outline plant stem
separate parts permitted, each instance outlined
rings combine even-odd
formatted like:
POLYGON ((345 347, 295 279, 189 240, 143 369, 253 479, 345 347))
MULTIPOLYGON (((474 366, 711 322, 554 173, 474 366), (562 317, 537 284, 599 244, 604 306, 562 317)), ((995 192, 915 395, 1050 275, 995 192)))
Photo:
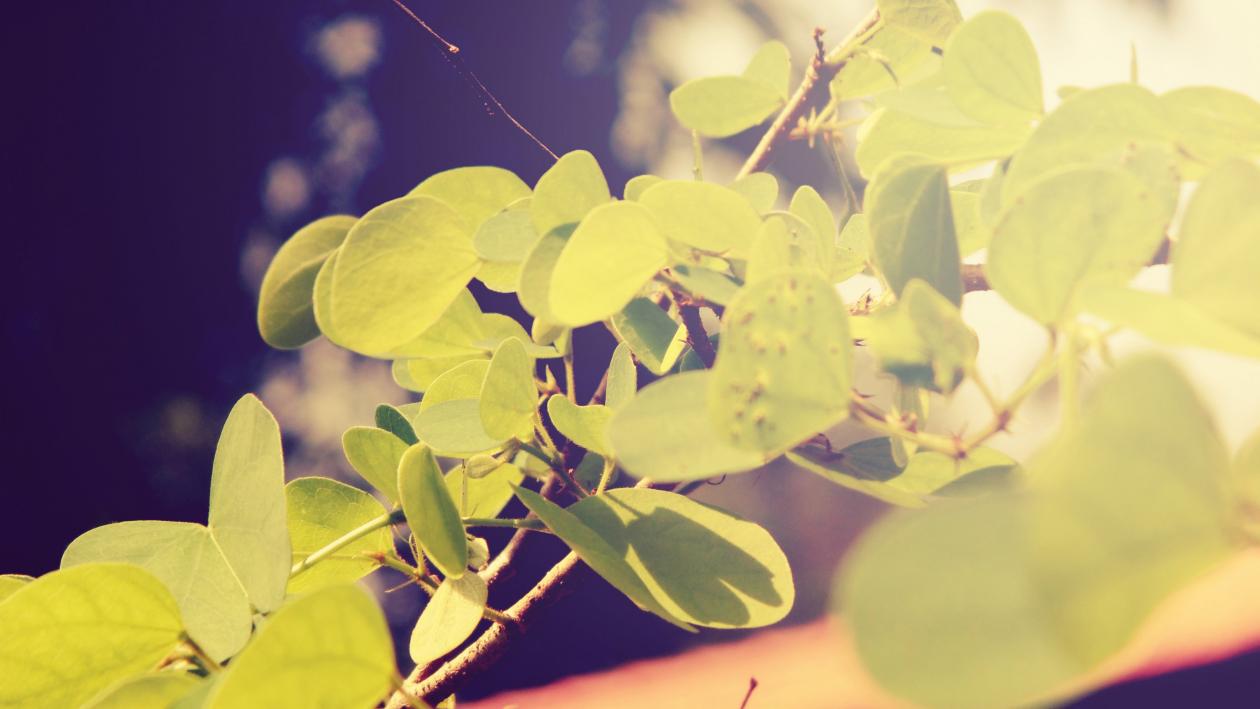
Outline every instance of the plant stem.
POLYGON ((548 465, 553 471, 560 472, 560 467, 556 460, 543 451, 531 444, 522 442, 518 442, 519 450, 528 454, 540 461, 548 465))
POLYGON ((507 519, 497 518, 484 518, 464 517, 463 522, 466 527, 484 527, 513 528, 527 530, 548 532, 547 528, 540 520, 532 518, 511 518, 507 519))
POLYGON ((596 496, 604 493, 608 486, 616 469, 615 461, 605 457, 604 462, 603 470, 597 486, 594 492, 596 496))
POLYGON ((680 304, 679 309, 680 316, 687 331, 689 341, 693 350, 700 359, 706 368, 712 368, 716 358, 716 353, 701 320, 698 306, 691 304, 680 304))
POLYGON ((401 510, 396 510, 371 520, 348 532, 312 553, 292 567, 289 578, 295 577, 352 543, 380 529, 405 521, 405 517, 401 510))
POLYGON ((1059 394, 1061 417, 1061 426, 1066 428, 1074 423, 1077 417, 1079 408, 1079 371, 1080 363, 1078 355, 1077 339, 1073 331, 1068 330, 1059 347, 1058 372, 1059 394))
MULTIPOLYGON (((420 571, 396 556, 382 554, 370 556, 373 560, 382 565, 400 572, 412 579, 431 596, 437 591, 439 585, 420 571)), ((509 624, 514 622, 501 611, 487 606, 482 610, 482 617, 492 622, 509 624)))
POLYGON ((696 181, 703 181, 703 156, 700 136, 699 131, 692 129, 693 167, 693 176, 696 181))
POLYGON ((573 404, 577 404, 574 359, 572 341, 562 358, 566 377, 566 396, 573 404))
POLYGON ((223 668, 219 663, 205 653, 203 649, 190 637, 185 634, 183 640, 184 644, 188 649, 191 656, 204 666, 206 670, 212 673, 220 672, 223 668))

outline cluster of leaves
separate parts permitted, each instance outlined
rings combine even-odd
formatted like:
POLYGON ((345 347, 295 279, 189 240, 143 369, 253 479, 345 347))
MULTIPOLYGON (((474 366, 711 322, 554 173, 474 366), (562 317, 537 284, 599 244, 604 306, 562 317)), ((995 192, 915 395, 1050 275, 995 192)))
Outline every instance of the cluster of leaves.
MULTIPOLYGON (((398 386, 422 396, 344 434, 344 455, 371 492, 322 477, 284 481, 279 428, 260 402, 248 395, 231 411, 215 457, 208 524, 131 521, 90 530, 67 548, 61 569, 39 579, 0 578, 0 705, 373 707, 399 682, 387 626, 375 601, 352 583, 382 566, 401 572, 432 596, 411 635, 410 658, 423 667, 464 644, 483 622, 512 623, 515 617, 487 606, 490 547, 470 530, 495 526, 553 535, 640 608, 684 629, 754 627, 779 621, 793 605, 792 573, 776 542, 758 525, 685 496, 699 482, 782 459, 844 487, 911 510, 887 517, 863 540, 839 578, 836 597, 870 670, 889 689, 924 705, 1004 705, 1053 696, 1120 648, 1159 601, 1204 573, 1250 535, 1248 513, 1260 505, 1260 442, 1232 462, 1183 376, 1159 359, 1134 360, 1109 375, 1081 416, 1074 416, 1079 360, 1124 327, 1166 342, 1260 356, 1260 201, 1260 104, 1222 89, 1194 87, 1156 95, 1134 83, 1061 91, 1062 104, 1046 113, 1037 55, 1016 19, 989 11, 963 22, 951 0, 879 0, 877 20, 807 69, 806 82, 829 77, 831 101, 792 127, 804 138, 842 139, 841 106, 864 109, 855 160, 867 183, 861 205, 842 170, 839 209, 803 185, 779 209, 779 181, 758 171, 726 184, 695 180, 634 177, 616 200, 592 154, 564 154, 533 186, 495 166, 451 169, 361 216, 327 216, 298 231, 278 252, 262 283, 257 324, 265 341, 295 349, 321 336, 360 355, 389 360, 398 386), (964 258, 983 258, 986 282, 1011 305, 1047 328, 1053 344, 1025 383, 1001 400, 975 368, 978 340, 961 316, 964 258), (1025 467, 983 444, 1010 425, 1021 402, 1057 374, 1067 415, 1058 439, 1025 467), (993 418, 969 437, 926 431, 928 407, 967 381, 987 394, 993 418), (604 327, 618 342, 596 399, 576 401, 572 330, 604 327), (870 352, 898 391, 886 411, 852 388, 856 352, 870 352), (1127 283, 1165 248, 1171 238, 1171 294, 1132 290, 1127 283), (473 283, 517 296, 531 323, 479 309, 473 283), (846 304, 836 286, 862 273, 876 280, 876 292, 846 304), (827 432, 845 423, 875 436, 834 451, 827 432), (529 516, 502 517, 515 497, 529 516), (1198 182, 1179 222, 1181 195, 1198 182)), ((769 42, 740 75, 689 81, 670 96, 677 119, 700 136, 729 137, 793 107, 787 47, 769 42)))

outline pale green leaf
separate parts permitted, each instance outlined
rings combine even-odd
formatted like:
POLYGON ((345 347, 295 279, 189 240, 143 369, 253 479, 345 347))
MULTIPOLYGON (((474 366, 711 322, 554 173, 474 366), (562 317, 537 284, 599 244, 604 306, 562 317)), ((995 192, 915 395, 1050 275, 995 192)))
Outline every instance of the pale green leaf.
POLYGON ((340 344, 362 354, 382 356, 405 344, 433 325, 475 275, 481 263, 471 245, 472 228, 448 204, 428 196, 412 196, 385 203, 368 212, 352 228, 340 250, 333 270, 331 288, 331 323, 340 344))
POLYGON ((362 426, 349 428, 342 436, 342 448, 347 461, 360 477, 392 501, 397 501, 396 481, 398 464, 408 445, 392 433, 379 428, 362 426))
POLYGON ((530 211, 535 230, 539 234, 545 236, 558 227, 578 223, 591 210, 610 201, 611 197, 605 177, 593 155, 589 151, 579 150, 565 154, 541 176, 535 187, 534 195, 530 205, 530 211))
POLYGON ((559 322, 551 312, 551 291, 553 274, 557 263, 574 229, 574 225, 566 225, 558 228, 542 236, 534 245, 522 265, 517 291, 522 308, 535 318, 553 322, 559 322))
POLYGON ((464 528, 458 509, 445 483, 442 472, 431 450, 422 444, 410 447, 404 456, 399 469, 399 492, 404 512, 412 532, 426 556, 446 577, 457 578, 465 574, 468 558, 464 528))
POLYGON ((582 406, 573 403, 563 396, 552 396, 547 403, 548 415, 552 423, 561 434, 571 442, 580 447, 606 456, 611 454, 607 434, 608 424, 614 409, 598 404, 582 406))
POLYGON ((615 410, 622 408, 632 400, 636 394, 638 387, 637 380, 638 372, 629 346, 623 342, 617 345, 610 359, 608 371, 608 380, 605 397, 605 402, 610 409, 615 410))
POLYGON ((767 172, 755 172, 738 179, 730 185, 731 189, 741 194, 757 212, 763 214, 773 209, 778 198, 779 186, 777 179, 771 174, 767 172))
POLYGON ((686 345, 686 331, 656 304, 646 298, 636 298, 610 319, 619 339, 628 345, 641 363, 651 372, 660 375, 670 370, 681 355, 686 345))
POLYGON ((462 399, 479 399, 490 367, 490 360, 477 359, 462 363, 442 374, 434 380, 419 403, 418 410, 423 412, 439 404, 462 399))
POLYGON ((710 303, 721 305, 726 305, 735 297, 740 285, 729 276, 718 271, 700 266, 681 264, 677 264, 670 269, 672 275, 690 294, 710 303))
POLYGON ((14 707, 62 707, 79 706, 119 680, 145 672, 171 653, 180 641, 183 630, 176 601, 156 577, 132 564, 96 563, 54 571, 23 586, 0 604, 0 665, 0 705, 14 707))
POLYGON ((61 562, 62 569, 97 562, 117 562, 134 564, 146 570, 164 584, 174 597, 188 633, 206 653, 217 661, 223 661, 238 652, 248 640, 252 630, 252 613, 248 597, 209 530, 202 525, 178 522, 150 521, 130 521, 98 527, 79 536, 65 550, 61 562))
POLYGON ((745 275, 746 284, 754 283, 784 272, 813 272, 825 277, 830 274, 834 240, 828 242, 806 221, 790 213, 772 213, 763 222, 749 252, 745 275))
POLYGON ((519 339, 511 338, 499 346, 489 364, 479 393, 481 421, 487 433, 493 438, 508 438, 522 431, 530 432, 537 403, 538 392, 534 379, 534 361, 526 352, 525 347, 519 339))
POLYGON ((257 318, 259 330, 263 338, 269 345, 282 349, 297 348, 316 338, 320 333, 315 321, 312 298, 317 274, 327 259, 341 244, 357 219, 347 214, 322 218, 302 228, 286 241, 273 258, 265 274, 260 288, 257 318))
POLYGON ((623 189, 623 196, 626 201, 637 201, 643 192, 650 187, 662 181, 663 178, 649 174, 644 174, 631 178, 626 184, 623 189))
POLYGON ((685 127, 708 137, 721 138, 734 135, 760 124, 778 111, 785 101, 778 88, 759 81, 740 76, 715 76, 691 80, 674 89, 669 96, 670 107, 677 120, 685 127))
POLYGON ((452 499, 458 502, 463 517, 490 518, 497 517, 513 496, 513 486, 520 484, 524 476, 520 468, 510 463, 505 463, 484 477, 467 479, 467 506, 463 507, 464 466, 453 467, 445 476, 447 487, 452 499))
POLYGON ((950 204, 960 256, 965 257, 987 247, 993 231, 982 221, 980 210, 981 195, 973 192, 966 192, 954 189, 950 190, 950 204))
POLYGON ((416 623, 410 636, 409 653, 412 661, 421 666, 439 658, 456 648, 472 634, 479 622, 487 601, 488 591, 486 583, 478 574, 469 573, 457 578, 448 578, 443 581, 428 602, 416 623))
POLYGON ((937 46, 943 46, 954 30, 962 20, 958 7, 953 0, 878 0, 876 4, 879 10, 880 19, 888 25, 899 28, 937 46))
POLYGON ((657 490, 621 488, 580 501, 568 509, 620 554, 659 603, 674 617, 700 626, 724 628, 758 627, 778 622, 790 611, 794 600, 794 585, 786 557, 767 531, 753 523, 675 493, 657 490))
POLYGON ((911 279, 922 279, 955 304, 961 303, 962 288, 960 259, 945 169, 935 165, 913 164, 899 169, 893 166, 879 172, 867 190, 866 205, 874 262, 894 292, 901 294, 911 279))
POLYGON ((110 687, 85 705, 83 709, 170 709, 177 706, 179 701, 198 689, 202 682, 194 675, 168 671, 125 679, 110 687))
POLYGON ((417 439, 408 417, 398 408, 388 404, 379 404, 374 411, 375 424, 379 428, 389 432, 408 445, 416 443, 417 439))
POLYGON ((0 576, 0 602, 11 595, 26 584, 34 580, 33 577, 15 574, 5 574, 0 576))
POLYGON ((815 189, 807 185, 802 185, 794 194, 790 203, 789 211, 810 225, 827 250, 828 265, 830 265, 830 252, 839 232, 835 217, 831 209, 815 189))
POLYGON ((851 355, 847 308, 827 278, 806 273, 787 273, 746 286, 723 314, 721 345, 709 384, 708 409, 718 432, 739 447, 775 455, 844 419, 849 414, 851 355))
POLYGON ((979 345, 978 337, 964 322, 958 307, 921 280, 915 279, 909 282, 895 308, 877 313, 871 317, 864 339, 879 360, 882 368, 895 376, 903 385, 924 388, 948 394, 960 384, 965 374, 973 368, 979 345))
POLYGON ((742 77, 762 84, 774 90, 783 100, 787 100, 790 89, 790 54, 787 46, 777 40, 770 40, 762 45, 742 73, 742 77))
POLYGON ((485 430, 481 420, 479 399, 474 398, 447 401, 422 410, 413 421, 419 440, 433 449, 439 455, 454 457, 468 457, 475 454, 490 451, 501 446, 508 439, 491 437, 485 430))
POLYGON ((1232 492, 1239 496, 1245 513, 1252 517, 1249 521, 1253 526, 1255 514, 1260 505, 1260 430, 1250 436, 1240 447, 1235 456, 1231 466, 1231 474, 1232 492))
POLYGON ((518 263, 524 261, 530 249, 540 236, 534 228, 530 211, 531 200, 525 199, 483 221, 473 236, 473 246, 479 257, 490 262, 518 263))
MULTIPOLYGON (((666 241, 648 209, 634 202, 616 202, 593 209, 576 228, 555 264, 550 291, 550 312, 558 324, 579 327, 608 318, 626 305, 660 269, 668 264, 669 253, 666 241)), ((657 186, 644 195, 645 204, 655 190, 657 186)))
POLYGON ((760 216, 741 194, 729 188, 711 183, 677 180, 669 180, 656 184, 644 192, 639 202, 650 209, 668 238, 704 251, 715 252, 741 252, 750 246, 761 222, 760 216))
POLYGON ((421 358, 464 356, 481 353, 481 348, 474 344, 481 334, 482 311, 469 289, 464 289, 455 298, 435 322, 414 338, 387 353, 390 357, 421 358))
POLYGON ((501 313, 486 313, 482 315, 481 328, 482 336, 474 343, 488 353, 492 353, 509 339, 515 339, 522 343, 527 354, 533 358, 557 358, 562 356, 554 341, 548 345, 536 344, 524 327, 512 317, 501 313))
POLYGON ((530 188, 511 171, 492 166, 471 166, 452 169, 437 173, 427 178, 411 191, 409 195, 422 195, 438 199, 453 208, 465 221, 470 233, 478 228, 481 224, 513 203, 530 196, 530 188))
POLYGON ((518 486, 515 493, 521 502, 561 539, 592 569, 641 608, 658 616, 670 623, 691 631, 691 626, 664 608, 624 557, 624 550, 616 550, 594 530, 571 512, 548 501, 533 491, 518 486))
POLYGON ((291 552, 285 512, 284 465, 279 427, 272 415, 255 396, 246 394, 233 408, 222 430, 215 453, 211 480, 208 527, 256 609, 263 612, 274 610, 284 598, 291 561, 291 552))
POLYGON ((1174 346, 1198 347, 1247 357, 1260 358, 1260 338, 1246 333, 1218 319, 1212 311, 1206 311, 1179 297, 1130 289, 1122 286, 1097 286, 1086 289, 1081 295, 1082 309, 1117 326, 1131 328, 1158 342, 1174 346))
POLYGON ((837 244, 836 258, 831 276, 833 282, 840 283, 866 269, 871 249, 871 240, 867 215, 858 212, 850 217, 841 231, 837 244))
POLYGON ((445 373, 466 362, 478 359, 488 359, 485 354, 471 354, 448 357, 407 359, 403 360, 396 360, 394 364, 396 383, 410 390, 418 392, 425 392, 429 390, 436 379, 445 373), (401 368, 405 371, 405 375, 400 375, 397 370, 401 368))
POLYGON ((987 11, 972 16, 958 28, 945 47, 943 69, 950 95, 959 108, 976 120, 991 124, 1025 124, 1039 117, 1044 111, 1043 89, 1039 64, 1035 48, 1027 32, 1018 20, 1005 12, 987 11))
POLYGON ((1030 129, 1022 126, 958 125, 928 120, 890 109, 879 109, 869 118, 861 129, 855 159, 863 175, 869 178, 881 170, 881 166, 889 159, 904 155, 915 155, 956 170, 971 167, 1009 156, 1021 147, 1029 135, 1030 129))
MULTIPOLYGON (((286 487, 288 518, 294 563, 300 563, 311 554, 348 533, 385 515, 386 511, 376 499, 361 490, 329 478, 307 477, 291 481, 286 487)), ((392 552, 394 547, 391 532, 386 526, 364 536, 291 578, 287 587, 290 594, 300 594, 330 585, 355 581, 377 568, 377 562, 364 558, 363 554, 392 552)))
POLYGON ((1157 199, 1135 176, 1114 168, 1084 167, 1058 171, 1033 184, 1009 207, 994 230, 986 270, 991 285, 1008 303, 1042 323, 1054 324, 1071 315, 1078 306, 1077 293, 1085 286, 1124 284, 1148 262, 1164 236, 1160 210, 1152 205, 1157 199))
POLYGON ((304 595, 283 606, 262 626, 256 638, 224 672, 205 704, 206 709, 233 709, 239 707, 372 707, 387 695, 396 672, 391 638, 386 621, 374 599, 364 590, 351 585, 337 585, 304 595))
POLYGON ((478 271, 476 277, 487 289, 499 293, 515 293, 519 283, 521 263, 484 262, 478 271))
POLYGON ((1250 96, 1218 87, 1197 86, 1177 89, 1162 95, 1159 100, 1176 132, 1179 144, 1203 167, 1209 167, 1232 157, 1260 157, 1260 103, 1250 96))
POLYGON ((850 57, 832 80, 829 87, 833 101, 842 101, 865 97, 897 88, 899 80, 904 83, 934 72, 939 65, 939 61, 933 52, 933 43, 897 26, 887 25, 878 30, 863 46, 865 50, 850 57), (887 62, 888 68, 880 60, 887 62), (892 74, 887 70, 892 67, 892 74))

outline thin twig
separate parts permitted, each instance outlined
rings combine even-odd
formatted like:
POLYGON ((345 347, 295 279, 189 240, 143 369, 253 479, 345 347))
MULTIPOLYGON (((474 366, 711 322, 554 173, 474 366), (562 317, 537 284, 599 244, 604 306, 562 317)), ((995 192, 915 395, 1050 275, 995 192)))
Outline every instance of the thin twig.
MULTIPOLYGON (((964 292, 988 291, 992 289, 991 284, 987 281, 984 264, 962 264, 962 276, 964 292)), ((1168 264, 1172 246, 1171 240, 1166 237, 1161 243, 1156 252, 1147 264, 1149 266, 1164 265, 1168 264)))
POLYGON ((679 303, 679 312, 688 336, 689 343, 706 368, 712 368, 716 358, 716 353, 701 320, 698 305, 679 303))

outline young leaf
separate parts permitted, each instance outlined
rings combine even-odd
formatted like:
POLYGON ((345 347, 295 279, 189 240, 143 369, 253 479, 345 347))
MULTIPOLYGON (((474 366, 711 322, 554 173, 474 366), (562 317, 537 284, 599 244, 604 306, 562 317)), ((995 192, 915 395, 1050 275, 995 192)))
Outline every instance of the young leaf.
POLYGON ((398 464, 409 445, 390 432, 378 428, 357 426, 349 429, 342 435, 342 445, 344 454, 351 467, 367 482, 375 489, 381 492, 391 501, 397 502, 397 474, 398 464))
MULTIPOLYGON (((307 477, 291 481, 286 487, 288 521, 295 563, 303 561, 312 553, 359 527, 385 515, 386 511, 376 499, 361 490, 329 478, 307 477)), ((288 581, 288 594, 299 594, 331 585, 356 581, 377 568, 376 562, 364 557, 364 553, 385 553, 393 550, 392 535, 386 526, 344 547, 333 556, 319 562, 288 581)))
POLYGON ((451 369, 435 379, 418 405, 418 409, 421 413, 439 404, 462 399, 479 399, 490 367, 490 360, 478 359, 462 363, 451 369))
POLYGON ((574 225, 564 225, 544 234, 534 245, 522 265, 517 290, 521 305, 528 313, 536 318, 552 322, 559 322, 551 311, 551 297, 552 279, 556 265, 574 229, 574 225))
POLYGON ((787 46, 777 40, 770 40, 762 45, 742 73, 743 78, 760 83, 776 91, 785 102, 790 92, 790 54, 787 46))
POLYGON ((229 665, 203 705, 208 709, 226 709, 245 706, 312 706, 369 707, 381 700, 390 689, 395 670, 391 637, 381 609, 366 591, 351 585, 336 585, 306 594, 283 606, 263 625, 254 641, 229 665))
POLYGON ((547 403, 548 415, 552 423, 561 434, 571 442, 584 449, 608 456, 611 452, 607 434, 608 423, 613 413, 612 409, 606 406, 598 405, 581 406, 574 404, 562 396, 552 396, 547 403))
POLYGON ((656 184, 644 192, 638 201, 652 212, 667 237, 692 247, 709 252, 744 251, 750 246, 761 222, 760 216, 740 194, 729 188, 711 183, 677 180, 669 180, 656 184))
POLYGON ((549 310, 559 324, 578 327, 606 319, 624 307, 669 261, 668 246, 648 209, 634 202, 616 202, 593 209, 576 228, 556 262, 549 295, 551 301, 549 310))
POLYGON ((530 200, 521 200, 520 202, 493 216, 483 222, 474 234, 473 245, 479 257, 486 261, 500 263, 519 263, 524 261, 532 247, 540 237, 534 228, 530 211, 530 200))
POLYGON ((726 305, 734 298, 740 286, 733 278, 718 271, 698 265, 677 264, 670 268, 671 275, 692 295, 713 304, 726 305))
POLYGON ((827 241, 806 221, 790 213, 772 213, 761 225, 748 256, 744 283, 753 283, 784 272, 793 271, 810 271, 825 277, 830 275, 834 240, 827 241))
POLYGON ((627 344, 641 363, 654 374, 660 375, 670 370, 681 355, 686 345, 686 331, 663 310, 647 298, 635 298, 610 320, 619 340, 627 344))
POLYGON ((486 476, 467 479, 467 506, 463 507, 464 466, 453 467, 445 476, 446 485, 452 499, 459 503, 462 515, 466 517, 489 518, 497 517, 513 496, 513 486, 520 484, 525 475, 516 465, 504 463, 486 476))
POLYGON ((879 10, 880 18, 889 26, 896 27, 916 36, 937 46, 943 46, 962 20, 961 13, 953 0, 878 0, 876 4, 879 10))
POLYGON ((0 601, 2 601, 34 579, 28 576, 13 574, 0 575, 0 601))
POLYGON ((467 457, 492 450, 502 445, 508 439, 491 437, 485 430, 481 420, 480 401, 474 398, 447 401, 424 409, 416 416, 414 423, 419 440, 430 447, 439 455, 454 457, 467 457))
POLYGON ((838 102, 865 97, 894 89, 903 84, 931 73, 939 67, 939 62, 933 51, 933 43, 894 25, 884 25, 864 43, 865 50, 855 54, 846 61, 829 85, 832 100, 838 102))
POLYGON ((1160 96, 1159 100, 1166 111, 1177 135, 1179 146, 1188 152, 1198 163, 1187 177, 1197 177, 1197 171, 1235 157, 1260 157, 1260 102, 1247 95, 1217 87, 1198 86, 1177 89, 1160 96))
POLYGON ((527 353, 521 340, 512 337, 499 346, 489 364, 479 394, 480 405, 479 412, 484 429, 492 438, 503 439, 509 438, 523 431, 528 432, 532 430, 532 423, 537 404, 538 391, 534 381, 534 361, 527 353))
POLYGON ((427 392, 438 377, 466 362, 479 359, 484 360, 489 358, 485 354, 451 356, 450 357, 422 358, 395 360, 393 370, 395 382, 404 388, 417 392, 427 392))
POLYGON ((419 666, 436 660, 457 647, 471 635, 480 621, 487 602, 488 591, 486 583, 478 574, 469 573, 457 578, 447 578, 442 582, 425 607, 413 629, 410 639, 409 652, 411 659, 419 666))
POLYGON ((759 214, 763 214, 774 209, 779 193, 779 185, 777 179, 769 172, 756 172, 740 178, 730 185, 731 189, 741 194, 759 214))
POLYGON ((557 228, 579 222, 594 208, 610 201, 611 197, 605 177, 593 155, 586 151, 580 150, 565 154, 538 179, 530 206, 530 212, 536 232, 544 237, 557 228))
POLYGON ((683 126, 708 137, 721 138, 731 136, 760 124, 779 110, 785 100, 777 87, 741 76, 716 76, 691 80, 673 90, 668 98, 674 115, 683 126))
POLYGON ((409 420, 400 410, 393 406, 386 404, 377 405, 374 414, 375 422, 377 427, 392 434, 408 445, 414 445, 417 441, 415 433, 409 420))
POLYGON ((915 155, 955 170, 971 167, 1006 157, 1017 151, 1028 137, 1031 129, 1023 126, 991 126, 977 122, 973 125, 963 125, 911 115, 898 110, 884 108, 875 112, 863 126, 855 154, 855 159, 863 175, 870 178, 877 174, 887 160, 907 155, 915 155))
POLYGON ((700 480, 758 468, 766 461, 760 454, 733 446, 716 429, 710 418, 706 402, 711 372, 706 370, 681 373, 653 382, 644 388, 627 404, 615 412, 608 425, 608 437, 619 464, 632 475, 665 482, 700 480))
POLYGON ((1160 210, 1152 207, 1153 196, 1136 177, 1115 168, 1085 167, 1060 170, 1035 183, 1007 210, 997 226, 990 247, 986 271, 992 287, 1012 305, 1042 323, 1053 324, 1072 314, 1080 288, 1096 285, 1123 285, 1147 263, 1163 238, 1160 210))
POLYGON ((399 469, 399 491, 403 509, 412 532, 425 554, 446 577, 458 578, 465 573, 468 560, 464 528, 458 509, 446 485, 440 468, 431 450, 422 444, 411 447, 404 456, 399 469))
POLYGON ((0 705, 19 707, 52 706, 79 706, 119 680, 147 671, 172 652, 180 641, 183 630, 176 601, 156 577, 132 564, 94 563, 55 571, 28 583, 0 603, 0 637, 7 639, 0 647, 0 705))
POLYGON ((794 194, 790 203, 789 209, 791 213, 810 225, 826 249, 825 254, 828 266, 830 266, 831 254, 839 232, 835 217, 831 209, 815 189, 807 185, 802 185, 794 194))
POLYGON ((905 385, 926 388, 946 394, 951 393, 961 382, 965 374, 974 364, 979 346, 977 335, 964 323, 959 308, 922 281, 914 278, 906 287, 896 308, 875 314, 870 320, 870 327, 864 339, 879 359, 883 369, 893 374, 905 385))
POLYGON ((482 264, 477 273, 476 277, 487 289, 499 293, 515 293, 519 282, 521 263, 487 262, 482 264))
POLYGON ((1009 14, 995 11, 986 11, 972 16, 955 31, 945 48, 943 67, 950 95, 960 109, 976 120, 993 125, 1013 124, 1023 125, 1037 118, 1045 111, 1040 69, 1035 47, 1021 23, 1009 14))
POLYGON ((409 195, 422 195, 438 199, 453 208, 465 221, 470 232, 475 230, 485 221, 505 209, 509 205, 531 195, 530 189, 516 174, 502 168, 490 166, 472 166, 452 169, 437 173, 427 178, 411 191, 409 195))
POLYGON ((474 355, 481 353, 481 348, 475 343, 482 334, 483 315, 475 298, 468 289, 463 289, 435 322, 418 335, 388 353, 391 357, 424 358, 474 355))
POLYGON ((226 660, 240 650, 248 640, 252 630, 252 613, 248 597, 209 530, 198 524, 156 521, 130 521, 98 527, 79 536, 65 550, 61 562, 62 569, 97 562, 114 562, 135 564, 150 573, 165 585, 175 598, 186 629, 195 642, 216 661, 226 660))
POLYGON ((1260 358, 1260 338, 1250 335, 1219 319, 1211 311, 1205 311, 1178 297, 1115 286, 1095 286, 1084 289, 1081 296, 1082 308, 1114 325, 1133 329, 1158 342, 1174 346, 1199 347, 1246 357, 1260 358))
POLYGON ((878 174, 866 192, 867 211, 875 264, 895 293, 901 294, 912 279, 922 279, 955 304, 961 304, 962 288, 960 260, 945 169, 935 165, 913 164, 903 168, 889 167, 878 174))
POLYGON ((338 254, 332 275, 330 306, 331 323, 341 345, 365 355, 384 355, 418 336, 436 322, 461 293, 482 264, 471 245, 472 228, 453 208, 435 198, 419 195, 393 200, 368 211, 352 228, 338 254))
POLYGON ((316 338, 320 333, 315 321, 312 301, 316 276, 326 260, 341 244, 357 219, 345 214, 320 219, 302 228, 283 244, 269 265, 260 287, 257 319, 260 333, 267 344, 280 349, 297 348, 316 338))
POLYGON ((656 599, 671 615, 694 625, 723 628, 758 627, 778 622, 792 607, 795 591, 787 560, 771 535, 758 525, 674 493, 647 489, 621 488, 580 501, 568 510, 621 554, 656 599))
POLYGON ((558 536, 592 569, 641 608, 658 616, 670 623, 687 630, 692 630, 691 626, 664 608, 625 558, 625 548, 615 549, 597 533, 571 512, 548 501, 533 491, 518 486, 515 493, 521 502, 558 536))
POLYGON ((623 190, 623 196, 626 201, 637 201, 643 192, 650 187, 662 181, 662 178, 655 175, 643 174, 630 179, 626 184, 623 190))
POLYGON ((211 482, 208 527, 253 604, 259 611, 268 612, 277 608, 284 597, 291 563, 291 551, 285 513, 284 466, 279 427, 271 414, 255 396, 246 394, 232 409, 220 435, 214 458, 211 482))
POLYGON ((983 221, 980 210, 981 197, 979 193, 950 189, 950 202, 960 257, 965 258, 982 249, 987 247, 993 232, 983 221))
POLYGON ((787 273, 746 286, 724 313, 721 345, 707 394, 710 416, 719 433, 737 447, 776 455, 848 416, 851 358, 847 308, 831 284, 820 276, 804 273, 787 273))
POLYGON ((605 401, 608 407, 614 411, 623 407, 633 399, 638 389, 637 380, 638 373, 629 346, 623 342, 618 344, 611 357, 608 370, 608 380, 605 397, 605 401))
POLYGON ((83 709, 154 709, 179 706, 180 701, 198 689, 202 682, 193 675, 166 671, 126 679, 108 688, 85 705, 83 709))

